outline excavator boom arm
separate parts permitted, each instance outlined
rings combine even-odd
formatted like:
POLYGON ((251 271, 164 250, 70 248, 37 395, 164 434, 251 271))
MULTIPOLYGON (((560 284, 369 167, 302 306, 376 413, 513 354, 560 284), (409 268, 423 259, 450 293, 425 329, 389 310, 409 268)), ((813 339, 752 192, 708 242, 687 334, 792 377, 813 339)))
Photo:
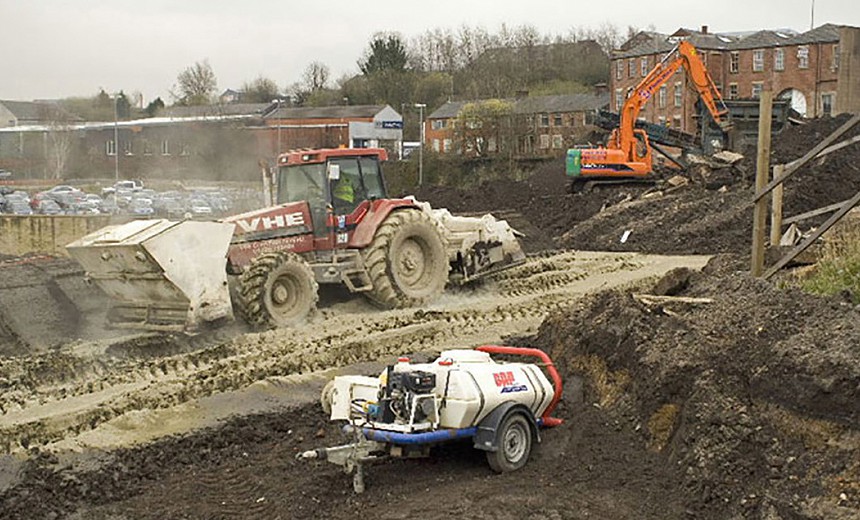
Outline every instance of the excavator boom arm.
POLYGON ((636 144, 635 131, 635 123, 643 106, 675 73, 682 66, 688 77, 696 88, 703 102, 716 122, 723 125, 728 111, 718 90, 694 46, 686 41, 681 41, 632 91, 623 106, 615 147, 624 151, 628 157, 633 158, 636 144))

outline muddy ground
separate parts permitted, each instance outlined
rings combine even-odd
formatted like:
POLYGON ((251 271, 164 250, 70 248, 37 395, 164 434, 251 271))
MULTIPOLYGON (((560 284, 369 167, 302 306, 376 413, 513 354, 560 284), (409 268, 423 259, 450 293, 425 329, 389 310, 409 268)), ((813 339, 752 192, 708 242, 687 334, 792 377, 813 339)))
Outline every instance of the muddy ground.
MULTIPOLYGON (((20 323, 5 328, 0 363, 0 442, 7 454, 0 462, 0 518, 342 518, 372 515, 383 518, 677 518, 844 519, 860 517, 860 312, 847 301, 810 296, 747 276, 752 192, 749 157, 735 167, 686 172, 689 184, 605 188, 583 194, 567 194, 560 164, 545 164, 524 181, 499 180, 468 190, 427 186, 418 197, 459 212, 494 211, 528 234, 529 263, 476 288, 450 292, 428 309, 381 312, 335 291, 308 324, 295 330, 250 333, 238 326, 199 336, 125 335, 101 329, 96 317, 105 303, 90 288, 78 286, 76 268, 58 259, 6 260, 0 319, 26 319, 13 302, 68 299, 73 306, 42 311, 53 325, 31 335, 17 333, 20 323), (554 356, 567 384, 558 414, 566 423, 544 433, 544 441, 527 468, 509 475, 493 475, 481 454, 462 444, 438 448, 429 460, 389 461, 370 468, 366 494, 353 495, 350 478, 331 465, 294 461, 297 452, 345 441, 319 410, 316 399, 323 382, 340 370, 372 374, 399 353, 427 358, 440 349, 500 341, 540 347, 554 356), (64 265, 68 281, 19 295, 18 276, 42 276, 64 265), (699 273, 707 258, 645 256, 634 253, 719 254, 699 273), (667 303, 640 293, 688 298, 667 303), (581 251, 626 251, 614 255, 581 251)), ((813 164, 786 188, 787 215, 838 202, 860 190, 860 146, 813 164)), ((790 130, 774 143, 774 162, 794 159, 843 121, 835 117, 790 130)))

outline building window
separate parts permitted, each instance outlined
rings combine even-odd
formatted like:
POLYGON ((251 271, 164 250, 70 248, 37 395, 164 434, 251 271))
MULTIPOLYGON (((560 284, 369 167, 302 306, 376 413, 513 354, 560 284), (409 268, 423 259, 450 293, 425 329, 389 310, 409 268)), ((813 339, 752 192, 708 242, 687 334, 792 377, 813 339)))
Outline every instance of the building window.
POLYGON ((540 148, 543 149, 548 149, 550 146, 550 136, 547 134, 541 134, 540 137, 540 148))
POLYGON ((184 142, 180 144, 180 155, 182 156, 186 156, 190 155, 189 147, 188 144, 184 142))
POLYGON ((435 119, 431 121, 431 126, 433 130, 440 130, 445 129, 447 125, 446 126, 447 121, 443 119, 435 119))
POLYGON ((673 126, 678 130, 683 131, 681 115, 677 115, 673 117, 673 126))
POLYGON ((630 58, 628 62, 628 76, 632 78, 635 74, 635 59, 630 58))
POLYGON ((778 49, 774 49, 774 71, 784 71, 784 50, 780 48, 776 48, 778 49))
POLYGON ((143 149, 143 155, 148 156, 152 155, 152 148, 151 144, 148 140, 144 140, 142 141, 143 149))
POLYGON ((832 65, 831 67, 833 71, 838 70, 839 66, 840 56, 840 47, 838 44, 834 44, 832 51, 832 65))
POLYGON ((552 148, 555 149, 559 149, 563 148, 563 136, 561 135, 557 135, 557 134, 552 136, 552 148))
POLYGON ((658 94, 658 104, 659 108, 665 108, 667 101, 667 86, 664 85, 659 88, 658 94))
POLYGON ((443 140, 442 144, 443 148, 442 149, 444 153, 450 153, 452 144, 452 140, 447 138, 443 140))
POLYGON ((123 151, 124 155, 129 156, 133 155, 133 142, 131 141, 127 141, 123 142, 123 151))
POLYGON ((665 116, 659 116, 658 119, 658 124, 662 126, 666 126, 667 120, 665 116))
POLYGON ((549 125, 549 115, 547 114, 540 114, 540 126, 543 127, 548 127, 549 125))
POLYGON ((678 81, 674 86, 674 107, 678 108, 682 106, 682 84, 678 81))
POLYGON ((554 120, 553 125, 557 127, 563 126, 563 118, 561 114, 554 114, 554 120))
POLYGON ((738 84, 736 83, 730 83, 729 85, 729 89, 728 98, 734 100, 734 99, 738 99, 739 91, 738 84))
POLYGON ((809 50, 808 46, 799 46, 797 51, 798 65, 798 69, 808 69, 809 65, 809 50))
POLYGON ((730 73, 739 73, 739 52, 731 52, 730 59, 730 67, 729 69, 730 73))
POLYGON ((170 153, 169 142, 167 139, 165 139, 161 141, 161 154, 166 156, 171 154, 170 153))
POLYGON ((615 92, 615 108, 617 113, 620 113, 624 100, 622 92, 622 89, 616 89, 615 92))
POLYGON ((763 84, 762 82, 753 82, 752 85, 751 92, 751 96, 754 100, 760 98, 761 92, 762 92, 763 84))
POLYGON ((616 79, 620 80, 623 76, 624 65, 623 61, 619 59, 616 63, 616 79))
POLYGON ((108 156, 112 156, 116 155, 117 151, 116 146, 116 142, 113 140, 110 140, 106 141, 106 153, 108 156))
POLYGON ((432 142, 432 147, 434 152, 440 152, 440 140, 438 139, 433 139, 432 142))
POLYGON ((830 93, 825 93, 821 95, 822 114, 827 116, 832 115, 833 108, 834 94, 830 93))
POLYGON ((764 70, 764 49, 758 49, 753 51, 753 57, 752 70, 755 72, 760 72, 764 70))
POLYGON ((648 58, 646 57, 642 57, 640 61, 641 75, 643 77, 645 77, 648 73, 648 58))

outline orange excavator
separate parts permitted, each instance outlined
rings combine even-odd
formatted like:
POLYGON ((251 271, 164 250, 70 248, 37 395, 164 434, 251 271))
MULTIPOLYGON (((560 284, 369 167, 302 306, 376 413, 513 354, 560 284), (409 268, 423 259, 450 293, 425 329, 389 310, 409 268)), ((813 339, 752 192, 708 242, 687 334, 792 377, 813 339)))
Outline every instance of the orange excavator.
POLYGON ((566 174, 573 179, 572 192, 586 182, 606 182, 640 180, 652 173, 652 147, 645 131, 635 127, 641 109, 672 76, 682 66, 688 77, 697 90, 702 101, 717 124, 725 130, 729 125, 727 117, 728 111, 718 90, 694 46, 686 41, 681 41, 672 51, 667 54, 629 94, 622 108, 619 127, 613 130, 605 147, 591 148, 576 148, 568 150, 566 160, 566 174))

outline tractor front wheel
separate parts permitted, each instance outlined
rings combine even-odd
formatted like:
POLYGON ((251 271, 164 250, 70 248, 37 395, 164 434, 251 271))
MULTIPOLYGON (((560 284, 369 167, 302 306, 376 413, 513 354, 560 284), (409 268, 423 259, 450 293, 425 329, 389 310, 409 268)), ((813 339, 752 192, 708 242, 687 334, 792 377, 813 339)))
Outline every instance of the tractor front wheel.
POLYGON ((241 276, 237 301, 239 312, 248 324, 256 328, 273 328, 294 325, 305 319, 313 310, 318 298, 317 291, 318 287, 311 268, 301 257, 293 253, 280 252, 262 255, 256 259, 241 276))

